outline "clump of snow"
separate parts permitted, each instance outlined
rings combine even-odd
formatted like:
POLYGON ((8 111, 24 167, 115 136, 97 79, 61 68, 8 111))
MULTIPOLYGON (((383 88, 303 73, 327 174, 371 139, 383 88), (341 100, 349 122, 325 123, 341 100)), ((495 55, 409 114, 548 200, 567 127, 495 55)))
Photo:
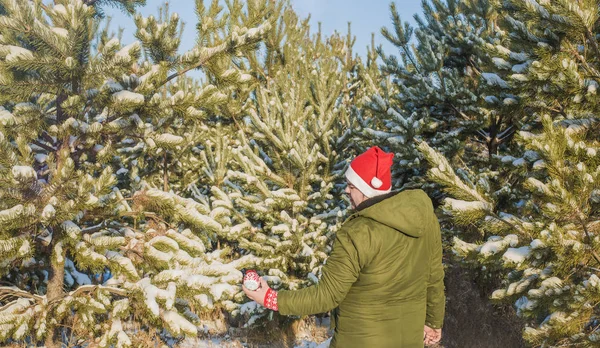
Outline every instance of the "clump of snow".
POLYGON ((138 279, 139 277, 137 270, 133 264, 132 259, 122 256, 120 253, 110 250, 105 253, 105 257, 109 260, 118 264, 128 275, 134 279, 138 279))
POLYGON ((490 256, 496 254, 504 249, 508 246, 514 246, 518 243, 518 238, 515 234, 510 234, 503 238, 496 236, 489 237, 487 242, 480 246, 479 253, 485 256, 490 256))
POLYGON ((113 319, 112 325, 110 330, 108 334, 109 337, 117 337, 117 347, 126 347, 131 346, 131 341, 127 335, 123 330, 121 322, 119 319, 113 319))
POLYGON ((53 11, 58 14, 65 16, 67 15, 67 11, 65 7, 61 4, 60 4, 53 6, 53 11))
POLYGON ((13 166, 12 169, 12 174, 15 179, 20 180, 26 180, 37 179, 37 174, 35 170, 30 166, 13 166))
POLYGON ((488 241, 482 245, 480 249, 480 253, 486 256, 492 255, 497 253, 505 246, 505 242, 504 244, 503 241, 488 241))
POLYGON ((526 296, 522 296, 522 297, 518 299, 515 303, 515 305, 517 309, 517 313, 518 317, 523 315, 523 311, 526 311, 531 310, 537 306, 537 301, 528 299, 526 296))
POLYGON ((15 61, 19 59, 33 59, 34 57, 33 52, 29 50, 22 47, 16 46, 7 45, 2 47, 3 50, 8 50, 8 54, 5 59, 6 59, 6 62, 11 62, 15 61))
POLYGON ((36 162, 41 163, 45 163, 47 159, 47 155, 43 154, 38 154, 34 155, 36 162))
POLYGON ((519 264, 523 262, 529 255, 532 249, 528 246, 522 246, 524 247, 516 248, 508 248, 506 252, 503 254, 503 258, 506 262, 519 264))
POLYGON ((87 285, 92 284, 92 282, 88 275, 78 271, 75 266, 72 260, 68 258, 65 261, 65 269, 78 285, 87 285))
POLYGON ((527 82, 529 80, 527 76, 524 74, 512 74, 510 77, 515 80, 518 81, 523 82, 527 82))
POLYGON ((186 319, 178 313, 174 311, 165 311, 162 317, 163 321, 168 329, 175 335, 185 334, 193 336, 197 336, 197 330, 196 326, 191 323, 186 319))
POLYGON ((139 105, 143 104, 145 100, 143 95, 125 90, 121 90, 113 94, 112 97, 114 101, 119 102, 129 103, 139 105))
POLYGON ((458 200, 450 198, 446 198, 444 201, 446 208, 452 211, 459 211, 463 212, 467 211, 486 210, 490 210, 490 207, 488 203, 479 201, 470 201, 458 200))
POLYGON ((133 50, 139 50, 141 46, 140 45, 139 41, 134 41, 134 42, 121 48, 115 55, 115 57, 119 58, 128 59, 130 58, 131 52, 133 50))
POLYGON ((78 239, 78 238, 81 233, 81 229, 76 224, 69 220, 70 221, 64 221, 61 225, 62 229, 66 232, 67 236, 75 240, 78 239))
POLYGON ((42 220, 44 220, 46 221, 54 217, 56 212, 56 211, 53 205, 51 204, 47 204, 44 208, 42 212, 42 220))
POLYGON ((481 73, 482 76, 488 85, 493 86, 497 86, 503 88, 508 88, 509 86, 501 77, 494 73, 481 73))
POLYGON ((160 65, 156 64, 157 65, 153 65, 149 71, 143 75, 139 77, 139 81, 141 85, 142 84, 144 83, 150 78, 157 75, 157 74, 160 70, 160 65))
POLYGON ((519 166, 523 166, 527 164, 525 160, 526 159, 520 158, 519 158, 512 162, 513 165, 518 167, 519 166))
POLYGON ((484 99, 487 103, 492 104, 494 104, 498 102, 499 101, 497 97, 495 96, 485 96, 484 99))
POLYGON ((114 92, 123 90, 124 89, 122 85, 119 83, 111 79, 105 82, 101 88, 103 89, 107 89, 114 92))
POLYGON ((183 137, 167 133, 163 133, 155 137, 156 142, 162 143, 165 144, 177 145, 183 143, 184 139, 183 137))
POLYGON ((222 297, 224 293, 228 293, 229 295, 233 295, 236 291, 231 284, 223 283, 216 283, 218 284, 213 284, 210 288, 210 292, 214 299, 219 301, 222 297))
POLYGON ((0 123, 5 126, 15 124, 16 120, 13 114, 8 111, 3 107, 0 106, 0 123))
POLYGON ((137 282, 137 284, 142 290, 145 296, 144 300, 146 305, 153 315, 157 317, 159 316, 159 306, 157 300, 158 299, 166 300, 165 305, 166 309, 171 309, 175 296, 176 288, 173 283, 170 283, 167 290, 163 290, 152 284, 150 278, 145 278, 137 282))
POLYGON ((545 247, 545 244, 539 239, 535 239, 530 243, 531 249, 537 249, 545 247))
POLYGON ((543 288, 557 288, 562 287, 562 280, 556 277, 551 277, 542 281, 541 286, 543 288))
POLYGON ((68 31, 66 29, 57 27, 53 27, 52 30, 54 33, 62 37, 66 38, 68 35, 68 31))
POLYGON ((524 63, 513 65, 512 69, 511 70, 516 73, 521 74, 526 72, 528 68, 529 64, 527 61, 526 63, 524 63))
POLYGON ((502 58, 498 57, 493 57, 492 60, 495 66, 499 68, 500 69, 510 69, 511 67, 511 66, 507 61, 502 58))

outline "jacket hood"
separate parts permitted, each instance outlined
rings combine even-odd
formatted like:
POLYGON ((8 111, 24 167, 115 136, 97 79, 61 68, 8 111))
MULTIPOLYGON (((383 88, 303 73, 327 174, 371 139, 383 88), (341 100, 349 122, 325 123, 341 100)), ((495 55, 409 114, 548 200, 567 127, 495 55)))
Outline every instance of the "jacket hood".
POLYGON ((408 190, 399 192, 392 192, 388 194, 371 198, 360 204, 356 209, 355 215, 369 218, 394 229, 409 236, 417 238, 421 237, 425 231, 436 217, 433 210, 432 202, 425 192, 421 190, 408 190))

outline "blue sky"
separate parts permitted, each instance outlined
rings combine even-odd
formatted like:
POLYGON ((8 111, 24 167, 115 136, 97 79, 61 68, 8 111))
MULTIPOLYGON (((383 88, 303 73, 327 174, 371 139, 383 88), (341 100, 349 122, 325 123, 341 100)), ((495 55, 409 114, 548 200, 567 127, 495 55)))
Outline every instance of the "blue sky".
MULTIPOLYGON (((371 33, 376 33, 375 39, 376 45, 382 45, 387 54, 397 54, 396 48, 387 42, 380 33, 381 27, 386 26, 391 28, 391 22, 389 8, 390 0, 291 0, 292 5, 302 18, 311 14, 311 30, 316 33, 318 21, 322 23, 322 30, 327 36, 336 30, 345 34, 347 30, 347 22, 352 22, 352 33, 356 38, 354 52, 364 56, 367 45, 371 45, 371 33)), ((194 0, 171 0, 169 3, 171 12, 177 12, 186 24, 182 39, 181 49, 186 50, 194 46, 196 34, 195 27, 197 20, 194 10, 194 0)), ((132 43, 135 26, 132 19, 116 9, 105 8, 107 15, 111 16, 113 27, 119 26, 124 29, 123 44, 132 43)), ((421 0, 395 0, 396 4, 401 16, 402 20, 407 20, 414 25, 413 14, 421 12, 421 0)), ((145 16, 158 13, 158 8, 165 2, 161 0, 147 0, 147 5, 139 11, 145 16)))

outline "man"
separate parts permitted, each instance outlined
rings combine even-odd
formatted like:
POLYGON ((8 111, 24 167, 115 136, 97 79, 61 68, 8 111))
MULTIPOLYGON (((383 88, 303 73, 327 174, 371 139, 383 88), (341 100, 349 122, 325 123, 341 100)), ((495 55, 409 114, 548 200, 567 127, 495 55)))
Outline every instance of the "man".
POLYGON ((444 277, 440 228, 430 198, 421 190, 410 190, 399 192, 391 192, 391 169, 393 154, 386 153, 377 147, 373 147, 353 160, 345 175, 348 183, 346 190, 354 212, 337 233, 332 252, 322 269, 322 277, 317 285, 295 291, 273 291, 262 278, 260 289, 253 291, 243 288, 249 298, 284 315, 306 315, 332 311, 332 325, 335 329, 330 347, 372 347, 383 348, 390 347, 415 348, 439 342, 441 335, 441 329, 445 310, 444 277))

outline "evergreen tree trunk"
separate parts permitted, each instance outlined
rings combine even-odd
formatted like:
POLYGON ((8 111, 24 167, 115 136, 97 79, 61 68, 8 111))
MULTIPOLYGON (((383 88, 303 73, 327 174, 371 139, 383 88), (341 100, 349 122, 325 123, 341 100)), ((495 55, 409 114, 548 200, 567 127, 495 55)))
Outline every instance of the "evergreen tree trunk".
POLYGON ((498 136, 500 127, 500 123, 502 120, 501 116, 499 120, 494 117, 493 116, 490 123, 489 132, 489 137, 487 141, 488 157, 488 161, 491 162, 493 156, 497 154, 499 145, 498 136))
MULTIPOLYGON (((48 302, 60 297, 64 294, 64 286, 65 264, 64 262, 65 258, 65 251, 61 248, 54 248, 59 241, 58 236, 55 236, 51 244, 51 264, 49 278, 46 295, 48 302), (59 251, 62 255, 58 255, 59 251)), ((61 344, 59 341, 59 337, 57 337, 55 328, 50 328, 45 341, 45 346, 49 348, 60 348, 61 344)), ((56 234, 58 228, 56 228, 54 233, 56 234)))
POLYGON ((494 132, 490 132, 490 137, 491 139, 487 142, 488 156, 488 162, 489 160, 490 162, 493 157, 493 155, 497 154, 499 144, 496 137, 496 132, 494 128, 494 132))
MULTIPOLYGON (((64 261, 65 253, 62 248, 55 248, 61 239, 59 235, 60 228, 55 225, 53 238, 50 244, 50 266, 48 278, 48 282, 46 296, 47 301, 49 302, 62 296, 64 287, 64 275, 65 277, 64 261), (61 255, 57 255, 60 251, 61 255)), ((49 348, 62 348, 56 333, 56 328, 50 326, 45 342, 45 346, 49 348)), ((56 104, 57 110, 56 114, 58 123, 64 121, 64 112, 61 104, 68 98, 63 92, 57 96, 56 104)), ((69 145, 69 141, 68 136, 62 142, 61 148, 69 145)), ((59 158, 56 165, 60 168, 63 164, 58 153, 54 153, 59 158)))

